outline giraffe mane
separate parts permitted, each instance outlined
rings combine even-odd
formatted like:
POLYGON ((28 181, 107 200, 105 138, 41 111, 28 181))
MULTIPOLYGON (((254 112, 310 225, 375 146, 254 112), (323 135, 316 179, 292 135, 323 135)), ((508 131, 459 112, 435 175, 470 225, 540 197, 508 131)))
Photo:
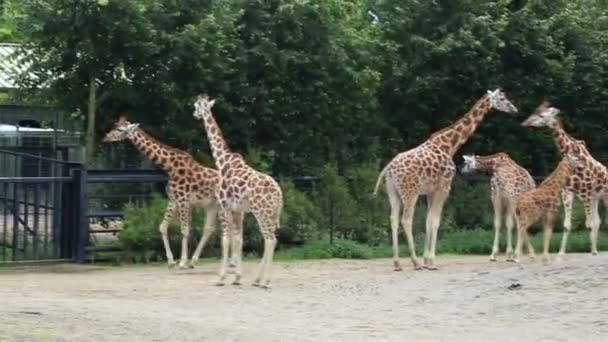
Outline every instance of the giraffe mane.
MULTIPOLYGON (((453 129, 456 125, 460 123, 460 119, 458 119, 450 124, 450 125, 443 128, 433 133, 430 138, 433 138, 446 132, 453 129)), ((487 93, 477 101, 475 103, 473 106, 474 108, 477 103, 478 103, 488 98, 488 97, 487 93)), ((465 116, 470 112, 470 111, 465 114, 465 116)))

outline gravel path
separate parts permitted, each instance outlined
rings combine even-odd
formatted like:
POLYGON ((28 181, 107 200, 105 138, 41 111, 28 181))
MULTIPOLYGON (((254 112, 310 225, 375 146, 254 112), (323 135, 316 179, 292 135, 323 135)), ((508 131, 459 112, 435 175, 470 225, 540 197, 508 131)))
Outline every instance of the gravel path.
POLYGON ((608 253, 597 256, 571 254, 563 261, 546 265, 525 260, 523 269, 506 262, 489 263, 486 257, 463 257, 439 256, 439 271, 417 271, 407 268, 402 272, 393 272, 390 260, 357 261, 336 260, 289 263, 275 263, 273 289, 265 290, 249 286, 256 264, 246 262, 244 286, 215 287, 217 261, 189 270, 170 270, 163 266, 102 267, 70 265, 35 267, 0 271, 0 341, 319 341, 574 341, 608 341, 608 253))

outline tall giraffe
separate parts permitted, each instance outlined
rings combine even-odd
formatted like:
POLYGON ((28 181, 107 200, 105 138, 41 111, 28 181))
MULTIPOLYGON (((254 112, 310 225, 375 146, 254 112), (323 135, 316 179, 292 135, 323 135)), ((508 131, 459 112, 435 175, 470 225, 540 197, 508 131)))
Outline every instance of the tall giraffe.
MULTIPOLYGON (((515 213, 515 198, 519 195, 532 190, 536 187, 535 181, 526 169, 517 164, 507 153, 502 152, 489 155, 463 155, 464 165, 462 169, 462 173, 469 173, 477 170, 493 173, 490 182, 491 200, 493 205, 494 213, 494 223, 495 233, 492 251, 490 258, 491 261, 496 261, 496 256, 499 251, 499 237, 504 213, 506 218, 507 236, 507 247, 506 252, 508 261, 513 260, 512 230, 514 225, 515 213)), ((532 244, 528 242, 528 251, 533 257, 534 253, 532 244)))
POLYGON ((188 242, 190 230, 190 213, 193 206, 205 208, 206 214, 202 237, 194 252, 189 266, 193 268, 206 243, 213 233, 220 207, 214 193, 219 183, 220 176, 218 171, 203 166, 195 161, 190 154, 162 143, 140 129, 138 123, 131 123, 122 116, 115 122, 112 130, 107 133, 103 140, 105 142, 114 142, 126 140, 130 140, 136 148, 150 160, 166 172, 169 178, 166 190, 169 201, 162 221, 159 228, 162 238, 167 260, 169 266, 174 266, 175 262, 168 238, 168 226, 178 210, 181 223, 182 242, 180 268, 186 267, 188 256, 188 242))
POLYGON ((399 217, 401 209, 403 209, 401 221, 407 240, 412 262, 416 270, 422 268, 417 258, 412 232, 412 227, 415 205, 419 196, 425 194, 427 199, 426 237, 424 247, 424 266, 429 269, 436 269, 434 261, 435 257, 437 234, 441 218, 442 209, 451 189, 451 185, 456 169, 453 159, 454 154, 466 142, 489 111, 493 108, 509 113, 516 113, 517 109, 499 88, 494 91, 488 90, 486 94, 480 98, 465 116, 453 124, 433 134, 430 138, 420 145, 412 149, 399 154, 387 164, 380 174, 375 187, 374 194, 376 194, 382 179, 386 178, 386 187, 391 208, 391 222, 394 270, 401 270, 398 253, 398 239, 399 217))
POLYGON ((563 128, 558 116, 561 111, 545 101, 522 123, 523 126, 534 127, 545 127, 550 129, 554 140, 562 154, 573 153, 579 155, 585 162, 570 175, 566 183, 565 189, 562 193, 562 198, 564 205, 564 231, 558 257, 565 255, 568 236, 571 230, 572 205, 574 194, 580 199, 584 206, 586 219, 585 224, 590 233, 591 251, 593 255, 597 255, 597 241, 599 229, 601 222, 598 211, 599 201, 603 199, 605 204, 608 191, 608 169, 591 155, 585 144, 569 135, 563 128))
MULTIPOLYGON (((222 131, 213 117, 212 110, 215 100, 210 98, 206 95, 199 95, 194 105, 195 109, 193 115, 197 120, 202 120, 216 165, 220 173, 220 184, 216 192, 217 198, 229 222, 232 215, 241 217, 245 213, 250 212, 254 215, 264 240, 264 250, 262 259, 259 265, 259 269, 253 285, 268 288, 270 283, 270 268, 277 241, 275 234, 280 225, 280 217, 283 205, 283 195, 278 183, 270 176, 260 172, 249 166, 239 154, 231 151, 223 137, 222 131)), ((222 233, 222 261, 218 285, 224 284, 228 253, 228 232, 224 229, 222 233)), ((235 283, 239 283, 242 272, 242 239, 235 234, 236 239, 233 252, 236 256, 235 283)))
POLYGON ((515 209, 517 225, 519 234, 516 246, 515 257, 515 262, 519 263, 523 241, 529 241, 528 228, 537 221, 542 219, 544 231, 543 246, 543 258, 545 262, 549 262, 549 244, 552 233, 554 222, 558 214, 560 203, 560 193, 564 187, 568 179, 575 169, 583 165, 584 159, 579 158, 578 154, 568 152, 564 156, 552 174, 535 189, 518 196, 515 201, 515 209))

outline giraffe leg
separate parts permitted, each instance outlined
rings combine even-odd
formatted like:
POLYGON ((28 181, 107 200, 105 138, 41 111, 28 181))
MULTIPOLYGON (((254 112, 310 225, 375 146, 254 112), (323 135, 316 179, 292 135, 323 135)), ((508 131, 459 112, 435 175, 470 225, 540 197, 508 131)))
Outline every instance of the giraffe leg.
POLYGON ((217 284, 219 286, 223 286, 225 281, 226 275, 226 270, 228 262, 230 245, 230 234, 233 229, 232 225, 234 221, 232 216, 232 212, 227 209, 220 209, 220 217, 222 233, 221 238, 222 258, 220 266, 219 277, 217 284))
POLYGON ((244 213, 240 212, 233 212, 233 221, 231 241, 231 251, 232 255, 231 262, 234 266, 235 280, 233 281, 233 285, 239 285, 242 275, 242 257, 243 235, 243 219, 244 213))
POLYGON ((205 221, 203 229, 203 233, 201 238, 191 258, 190 267, 193 268, 200 257, 203 249, 207 242, 214 232, 216 223, 218 210, 215 208, 208 208, 206 211, 205 221))
POLYGON ((168 228, 171 221, 175 213, 177 207, 176 202, 170 199, 165 212, 164 217, 159 227, 159 230, 161 234, 168 264, 169 267, 173 267, 175 264, 173 253, 172 253, 168 237, 168 228))
POLYGON ((522 252, 522 246, 527 237, 527 230, 530 224, 522 217, 516 215, 516 219, 517 239, 515 248, 514 257, 512 261, 518 264, 520 263, 522 252))
POLYGON ((585 208, 586 220, 586 226, 589 231, 590 236, 591 248, 591 254, 596 256, 597 252, 597 235, 599 231, 600 220, 598 210, 599 200, 596 198, 582 200, 585 208))
POLYGON ((564 209, 564 219, 563 224, 564 228, 560 248, 556 260, 560 260, 562 256, 564 256, 566 252, 567 242, 572 226, 572 211, 573 205, 574 193, 573 193, 564 189, 561 193, 562 201, 564 209))
MULTIPOLYGON (((492 202, 494 211, 494 238, 492 250, 490 257, 490 261, 496 261, 496 256, 499 252, 499 240, 502 221, 503 204, 501 198, 496 195, 491 198, 492 202)), ((509 213, 507 213, 507 217, 509 217, 509 213)))
POLYGON ((513 253, 512 234, 514 226, 515 214, 513 209, 513 205, 510 200, 507 204, 506 218, 507 238, 507 244, 506 251, 507 261, 513 260, 513 253))
POLYGON ((553 212, 548 212, 545 216, 544 220, 543 249, 543 262, 546 263, 550 262, 549 255, 549 248, 554 222, 557 215, 553 212))
POLYGON ((179 202, 178 208, 180 216, 181 226, 182 239, 181 250, 181 256, 179 266, 179 268, 186 268, 188 259, 188 245, 190 229, 190 203, 184 200, 179 202))
POLYGON ((421 270, 422 268, 417 258, 415 248, 415 243, 413 237, 413 220, 417 198, 418 196, 413 197, 403 201, 404 206, 403 211, 401 223, 404 229, 406 237, 408 244, 408 248, 410 252, 410 256, 415 270, 421 270))
POLYGON ((268 215, 262 211, 252 211, 257 221, 264 239, 264 253, 258 269, 258 274, 255 279, 253 285, 256 286, 260 286, 265 288, 269 288, 270 279, 269 275, 275 248, 277 242, 275 232, 279 224, 278 219, 268 215))
POLYGON ((423 262, 425 268, 429 262, 430 248, 432 241, 433 217, 432 210, 432 206, 434 194, 430 193, 426 195, 427 209, 427 213, 425 225, 425 234, 423 256, 423 262))
POLYGON ((399 217, 401 212, 402 206, 401 199, 397 190, 389 179, 387 179, 386 184, 389 199, 391 214, 390 212, 390 217, 392 240, 394 271, 401 271, 402 269, 400 265, 399 258, 398 232, 399 230, 399 217))
POLYGON ((441 190, 434 194, 432 204, 432 209, 431 213, 432 217, 431 234, 432 232, 431 241, 428 262, 426 266, 428 270, 436 270, 435 259, 438 231, 441 221, 441 217, 443 208, 446 200, 450 192, 443 190, 441 190))

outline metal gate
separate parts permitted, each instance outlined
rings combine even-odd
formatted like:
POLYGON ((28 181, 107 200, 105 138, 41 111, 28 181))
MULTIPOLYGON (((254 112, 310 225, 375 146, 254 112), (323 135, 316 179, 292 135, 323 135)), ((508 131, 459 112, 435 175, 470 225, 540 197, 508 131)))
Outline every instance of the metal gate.
POLYGON ((82 164, 57 160, 25 153, 0 150, 0 263, 59 260, 80 261, 83 256, 83 246, 89 236, 83 236, 81 231, 83 216, 80 209, 86 209, 86 199, 82 200, 82 173, 86 171, 82 164))

